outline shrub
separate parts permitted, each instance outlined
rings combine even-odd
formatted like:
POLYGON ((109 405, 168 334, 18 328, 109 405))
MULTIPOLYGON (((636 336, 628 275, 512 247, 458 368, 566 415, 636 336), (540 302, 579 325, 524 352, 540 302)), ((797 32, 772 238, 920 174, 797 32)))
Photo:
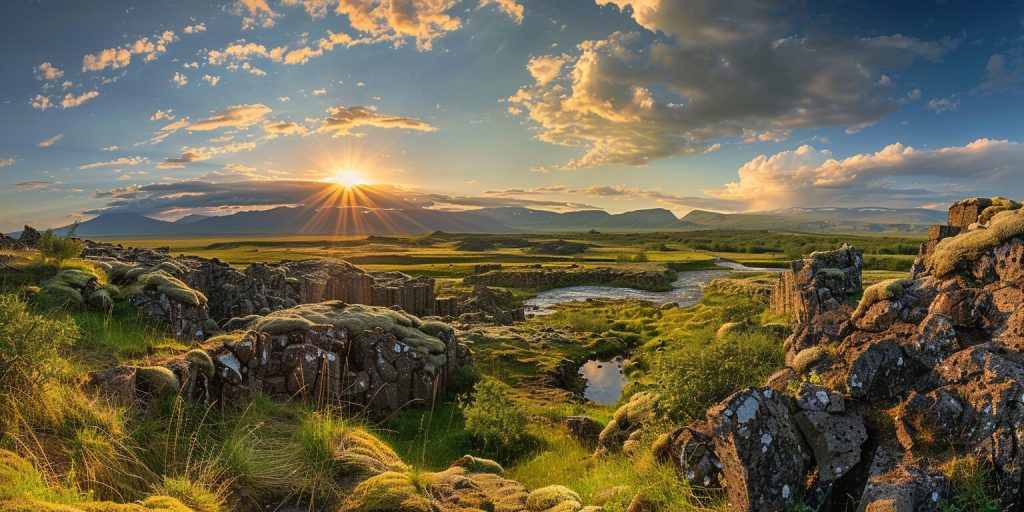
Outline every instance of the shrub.
POLYGON ((493 378, 485 378, 475 385, 472 403, 463 406, 466 432, 485 447, 506 453, 513 453, 526 437, 526 428, 528 421, 528 415, 524 407, 511 397, 509 386, 493 378))
POLYGON ((1002 509, 999 504, 998 491, 992 481, 992 470, 989 464, 982 461, 974 455, 952 457, 943 467, 943 471, 949 478, 952 486, 953 496, 952 501, 939 509, 945 512, 995 512, 1002 509))
POLYGON ((71 320, 50 319, 30 312, 26 303, 15 295, 5 294, 0 296, 0 398, 14 396, 27 399, 36 395, 45 381, 57 375, 60 369, 60 351, 74 343, 78 333, 77 325, 71 320))
POLYGON ((77 224, 68 230, 68 236, 64 237, 59 237, 51 230, 47 230, 43 233, 39 242, 39 248, 41 255, 45 261, 56 264, 59 264, 67 260, 78 257, 81 253, 83 249, 83 241, 74 237, 74 232, 77 226, 77 224))

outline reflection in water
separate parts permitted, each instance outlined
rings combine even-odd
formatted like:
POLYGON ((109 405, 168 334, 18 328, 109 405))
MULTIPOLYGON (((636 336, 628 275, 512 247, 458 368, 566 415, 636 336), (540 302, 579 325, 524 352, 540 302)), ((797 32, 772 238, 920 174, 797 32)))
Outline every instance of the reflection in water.
POLYGON ((579 373, 586 381, 584 392, 584 397, 593 402, 602 405, 613 405, 618 401, 624 388, 628 381, 623 371, 623 359, 620 355, 611 361, 590 360, 581 366, 579 373))
MULTIPOLYGON (((554 312, 553 307, 558 304, 589 299, 635 299, 658 303, 674 302, 682 307, 695 304, 701 300, 703 287, 712 280, 729 276, 730 272, 719 270, 679 271, 677 279, 673 284, 673 289, 665 292, 651 292, 632 288, 599 286, 578 286, 559 288, 543 291, 536 296, 523 302, 527 313, 538 315, 546 315, 554 312)), ((725 266, 734 271, 768 271, 777 272, 785 269, 748 267, 735 262, 721 261, 718 265, 725 266)))

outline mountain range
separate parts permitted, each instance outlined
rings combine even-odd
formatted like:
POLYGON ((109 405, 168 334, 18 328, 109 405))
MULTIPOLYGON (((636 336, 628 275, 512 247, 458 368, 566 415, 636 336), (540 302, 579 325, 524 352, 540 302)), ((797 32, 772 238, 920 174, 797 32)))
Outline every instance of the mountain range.
POLYGON ((135 213, 106 213, 81 223, 77 230, 77 235, 91 237, 141 236, 163 237, 168 236, 267 235, 317 234, 385 235, 427 233, 437 231, 456 233, 564 232, 595 230, 623 231, 644 230, 751 229, 828 233, 882 232, 920 233, 928 226, 945 222, 945 212, 925 209, 859 208, 796 208, 752 213, 726 214, 695 210, 679 219, 667 209, 646 209, 613 214, 600 210, 571 211, 562 213, 521 207, 498 207, 459 211, 449 211, 419 208, 390 209, 356 206, 339 208, 283 207, 258 211, 245 211, 223 216, 189 215, 175 221, 163 221, 135 213))

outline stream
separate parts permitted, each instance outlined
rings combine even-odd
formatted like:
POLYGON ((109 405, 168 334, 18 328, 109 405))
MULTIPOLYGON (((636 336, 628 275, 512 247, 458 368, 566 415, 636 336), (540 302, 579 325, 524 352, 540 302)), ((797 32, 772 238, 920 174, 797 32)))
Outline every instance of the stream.
MULTIPOLYGON (((739 263, 720 260, 717 264, 731 270, 680 271, 671 291, 654 292, 622 287, 594 286, 577 286, 552 289, 541 292, 535 297, 527 300, 524 304, 527 313, 534 315, 545 315, 554 313, 557 304, 590 299, 636 299, 659 303, 674 302, 682 307, 695 304, 701 300, 704 287, 712 280, 728 276, 732 272, 779 272, 785 269, 773 268, 749 267, 739 263)), ((580 367, 579 374, 585 380, 584 397, 599 405, 614 405, 619 399, 628 380, 623 371, 624 356, 618 356, 608 361, 593 359, 586 362, 580 367)))

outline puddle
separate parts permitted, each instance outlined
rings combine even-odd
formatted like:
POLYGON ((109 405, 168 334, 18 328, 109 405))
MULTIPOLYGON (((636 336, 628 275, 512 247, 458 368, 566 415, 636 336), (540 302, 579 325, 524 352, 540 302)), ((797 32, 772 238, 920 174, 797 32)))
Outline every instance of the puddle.
POLYGON ((628 381, 623 371, 624 358, 617 357, 610 361, 589 360, 581 366, 579 373, 585 381, 584 397, 593 402, 602 405, 614 405, 622 395, 623 390, 628 381))

